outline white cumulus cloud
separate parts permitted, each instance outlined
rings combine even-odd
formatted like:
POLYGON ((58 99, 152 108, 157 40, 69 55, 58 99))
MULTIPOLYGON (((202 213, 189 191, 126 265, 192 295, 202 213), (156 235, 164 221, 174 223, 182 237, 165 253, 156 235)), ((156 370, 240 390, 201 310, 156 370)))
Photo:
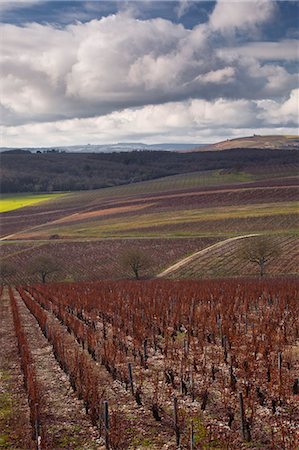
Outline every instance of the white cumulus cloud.
POLYGON ((242 0, 236 1, 218 0, 217 4, 210 17, 210 24, 212 28, 221 32, 224 33, 232 34, 241 29, 256 30, 259 25, 269 20, 274 15, 276 8, 275 2, 271 0, 242 0))
MULTIPOLYGON (((270 121, 263 116, 266 105, 273 111, 269 116, 277 124, 274 105, 284 105, 285 124, 294 123, 294 113, 289 103, 298 84, 297 74, 277 61, 291 62, 295 60, 296 45, 294 40, 284 40, 280 42, 252 42, 253 31, 272 20, 276 9, 275 2, 268 0, 230 2, 219 0, 206 23, 200 24, 191 30, 165 19, 157 18, 143 20, 135 18, 129 10, 83 23, 79 22, 65 27, 32 23, 24 25, 2 24, 1 29, 4 44, 1 53, 1 117, 3 124, 3 145, 17 145, 17 132, 27 142, 31 142, 34 131, 37 140, 53 141, 56 136, 61 142, 76 138, 87 140, 89 135, 94 139, 112 141, 140 136, 148 139, 155 133, 168 139, 168 133, 177 133, 177 137, 197 136, 210 130, 214 130, 215 126, 233 129, 256 126, 256 118, 260 115, 265 126, 271 126, 270 121), (247 43, 239 45, 240 34, 246 36, 247 43)), ((181 2, 182 14, 187 3, 181 2)))
POLYGON ((1 130, 5 140, 9 141, 12 146, 49 146, 79 144, 113 143, 121 141, 132 141, 132 135, 135 141, 145 140, 150 143, 161 142, 212 142, 229 136, 250 135, 254 132, 261 134, 273 134, 273 128, 277 134, 298 134, 298 90, 293 90, 289 97, 280 102, 272 100, 230 100, 221 98, 213 101, 197 99, 166 103, 162 105, 150 105, 139 108, 129 108, 102 116, 92 118, 72 119, 54 122, 29 124, 17 126, 5 127, 1 130))

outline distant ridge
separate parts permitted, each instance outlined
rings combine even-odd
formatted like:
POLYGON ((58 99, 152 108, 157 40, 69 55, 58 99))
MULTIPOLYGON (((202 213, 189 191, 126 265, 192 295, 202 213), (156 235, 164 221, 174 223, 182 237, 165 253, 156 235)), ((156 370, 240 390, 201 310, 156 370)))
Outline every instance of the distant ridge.
POLYGON ((94 144, 63 146, 39 147, 28 147, 16 148, 0 147, 0 153, 15 152, 13 153, 36 152, 55 152, 78 153, 115 153, 137 151, 170 151, 174 152, 181 151, 190 151, 194 148, 197 149, 206 144, 191 143, 187 144, 181 143, 167 143, 155 144, 133 143, 128 143, 107 144, 100 145, 94 144))
POLYGON ((199 147, 190 151, 196 152, 211 151, 219 151, 232 149, 251 148, 276 149, 276 150, 291 149, 299 149, 299 136, 270 135, 266 136, 255 135, 251 136, 238 138, 222 141, 218 143, 206 145, 199 147))

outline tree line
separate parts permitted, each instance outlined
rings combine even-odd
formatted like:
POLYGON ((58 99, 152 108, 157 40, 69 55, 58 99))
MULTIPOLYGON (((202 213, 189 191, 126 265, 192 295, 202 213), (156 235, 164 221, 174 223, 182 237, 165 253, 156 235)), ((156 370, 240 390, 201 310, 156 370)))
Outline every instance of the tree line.
POLYGON ((190 172, 212 170, 229 170, 233 172, 258 170, 273 165, 285 165, 294 164, 298 153, 296 150, 244 149, 234 149, 217 152, 193 152, 183 153, 164 151, 138 151, 115 153, 58 153, 54 152, 46 153, 9 152, 1 153, 0 177, 2 193, 26 192, 42 192, 87 190, 126 184, 190 172))

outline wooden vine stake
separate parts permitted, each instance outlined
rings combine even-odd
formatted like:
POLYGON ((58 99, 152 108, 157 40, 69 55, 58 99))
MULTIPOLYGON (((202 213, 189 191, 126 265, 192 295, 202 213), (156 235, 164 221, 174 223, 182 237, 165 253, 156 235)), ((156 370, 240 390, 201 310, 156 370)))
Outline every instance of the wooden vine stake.
POLYGON ((194 450, 194 428, 193 421, 191 421, 190 432, 190 450, 194 450))
POLYGON ((145 339, 143 343, 143 349, 144 357, 145 365, 146 365, 148 357, 147 348, 147 339, 145 339))
POLYGON ((40 430, 40 426, 38 410, 38 404, 35 404, 35 417, 36 415, 34 427, 35 427, 35 432, 36 448, 37 450, 41 450, 41 441, 40 430))
POLYGON ((192 402, 194 402, 195 398, 195 397, 194 380, 192 368, 191 367, 190 376, 190 382, 191 394, 192 402))
POLYGON ((174 404, 173 402, 174 410, 174 421, 176 440, 176 444, 179 449, 180 443, 180 432, 178 420, 178 402, 177 397, 174 397, 174 404))
POLYGON ((294 381, 294 383, 292 389, 294 395, 298 395, 299 393, 299 378, 296 378, 294 381))
POLYGON ((134 397, 134 388, 133 379, 132 364, 130 363, 128 363, 128 368, 129 380, 132 394, 134 397))
POLYGON ((281 379, 282 365, 282 352, 278 352, 278 365, 279 379, 281 383, 281 379))
POLYGON ((222 329, 222 319, 220 314, 217 314, 217 323, 219 330, 219 334, 220 342, 222 343, 223 338, 222 329))
POLYGON ((108 401, 104 401, 104 420, 105 438, 105 446, 107 450, 109 450, 109 414, 108 405, 108 401))
POLYGON ((282 383, 282 352, 278 352, 277 358, 278 358, 277 362, 278 366, 279 384, 279 397, 281 397, 282 383))
POLYGON ((243 396, 241 391, 239 394, 240 413, 241 421, 241 435, 243 440, 248 442, 251 440, 250 435, 250 431, 248 427, 248 425, 245 414, 243 396))

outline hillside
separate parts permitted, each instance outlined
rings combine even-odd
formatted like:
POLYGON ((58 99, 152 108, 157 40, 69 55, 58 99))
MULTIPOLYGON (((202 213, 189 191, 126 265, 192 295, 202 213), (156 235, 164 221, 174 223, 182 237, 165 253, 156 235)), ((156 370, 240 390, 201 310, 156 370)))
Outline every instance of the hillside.
MULTIPOLYGON (((244 235, 239 237, 225 240, 214 244, 193 254, 171 266, 159 274, 159 278, 180 279, 189 279, 212 278, 231 276, 259 276, 259 267, 255 264, 241 259, 240 252, 245 241, 249 241, 253 244, 258 237, 251 235, 244 235)), ((270 260, 266 267, 266 274, 273 276, 282 275, 299 275, 299 240, 298 236, 275 236, 272 241, 274 246, 279 250, 278 255, 270 260)))
POLYGON ((294 149, 282 150, 262 149, 247 149, 246 151, 235 149, 216 153, 212 151, 184 153, 160 151, 139 151, 107 154, 101 153, 47 153, 43 154, 19 153, 15 154, 5 153, 0 155, 1 161, 0 173, 2 193, 71 191, 88 190, 139 182, 179 174, 198 171, 225 170, 232 173, 239 172, 246 172, 250 178, 251 174, 271 172, 280 171, 287 172, 291 175, 298 171, 298 151, 294 149))
MULTIPOLYGON (((30 261, 37 256, 46 254, 58 260, 62 268, 50 278, 57 281, 76 280, 115 279, 133 277, 121 266, 121 256, 132 248, 139 249, 150 258, 150 266, 142 275, 146 277, 153 277, 182 259, 228 238, 257 233, 271 236, 281 240, 290 239, 288 249, 275 269, 276 273, 296 274, 294 266, 297 261, 295 253, 298 242, 298 177, 294 176, 293 165, 280 167, 275 166, 271 174, 269 165, 268 172, 252 174, 244 172, 218 171, 197 172, 104 189, 69 193, 41 203, 2 213, 1 218, 1 254, 4 261, 18 267, 15 283, 37 281, 28 272, 30 261)), ((222 261, 212 258, 208 255, 201 276, 215 276, 251 274, 255 276, 255 271, 244 272, 241 265, 226 263, 232 257, 223 255, 222 261), (210 263, 215 264, 210 271, 210 263)), ((188 276, 194 277, 190 271, 188 276)))
POLYGON ((51 200, 34 205, 4 213, 1 217, 1 236, 22 232, 26 238, 47 239, 55 234, 67 238, 89 238, 155 236, 190 236, 208 234, 213 236, 217 234, 223 235, 254 231, 255 225, 260 231, 274 228, 283 230, 287 223, 287 216, 296 217, 297 210, 295 202, 298 198, 298 177, 288 175, 292 169, 287 166, 287 173, 276 168, 276 173, 252 176, 248 173, 223 171, 200 172, 104 189, 69 193, 51 200), (277 219, 270 224, 273 213, 277 219))
POLYGON ((276 135, 264 136, 254 135, 252 136, 244 137, 227 140, 221 142, 200 147, 196 150, 194 149, 191 151, 221 151, 233 149, 252 149, 256 148, 263 149, 281 150, 294 149, 299 149, 299 136, 290 136, 276 135))

